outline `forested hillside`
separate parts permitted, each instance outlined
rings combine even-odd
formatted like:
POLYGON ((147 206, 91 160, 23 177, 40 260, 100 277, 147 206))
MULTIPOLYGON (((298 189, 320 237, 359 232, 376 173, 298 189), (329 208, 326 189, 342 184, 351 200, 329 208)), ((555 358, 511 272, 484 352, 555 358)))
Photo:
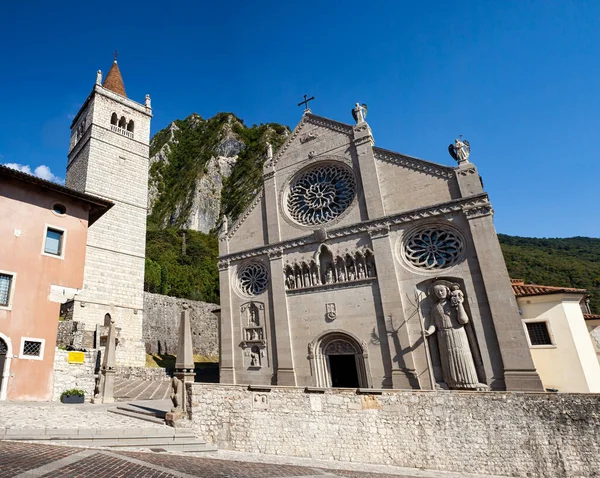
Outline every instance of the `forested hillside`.
POLYGON ((594 313, 600 313, 600 239, 584 237, 546 239, 511 236, 499 234, 500 241, 509 272, 512 278, 522 278, 528 283, 557 286, 581 288, 587 289, 591 295, 591 308, 594 313))

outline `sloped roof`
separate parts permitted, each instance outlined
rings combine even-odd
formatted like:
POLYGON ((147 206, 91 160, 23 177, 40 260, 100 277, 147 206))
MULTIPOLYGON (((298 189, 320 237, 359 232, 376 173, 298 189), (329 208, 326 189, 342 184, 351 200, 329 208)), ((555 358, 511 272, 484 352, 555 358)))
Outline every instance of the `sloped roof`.
POLYGON ((115 204, 111 201, 92 195, 80 192, 62 185, 46 180, 37 177, 8 167, 0 164, 0 179, 9 179, 26 182, 43 189, 47 189, 89 204, 90 208, 88 225, 91 225, 109 209, 115 204))
POLYGON ((109 90, 122 96, 127 97, 123 81, 118 65, 117 60, 115 59, 103 83, 103 87, 109 90))
POLYGON ((600 319, 600 314, 583 314, 585 320, 596 320, 600 319))
POLYGON ((519 279, 511 279, 511 283, 515 296, 518 297, 535 296, 553 294, 561 293, 584 294, 589 294, 586 289, 569 288, 563 287, 547 286, 532 284, 525 284, 523 280, 519 279))

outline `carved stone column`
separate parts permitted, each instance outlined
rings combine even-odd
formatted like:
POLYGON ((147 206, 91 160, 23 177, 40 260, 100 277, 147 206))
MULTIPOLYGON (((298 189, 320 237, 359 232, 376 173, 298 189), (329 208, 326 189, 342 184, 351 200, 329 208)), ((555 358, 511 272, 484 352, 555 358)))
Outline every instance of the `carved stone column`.
POLYGON ((229 261, 223 260, 218 262, 220 282, 220 299, 221 311, 219 325, 220 330, 219 337, 219 353, 220 383, 236 384, 235 367, 235 353, 233 339, 233 313, 231 305, 231 283, 229 261))
POLYGON ((280 248, 269 252, 271 285, 271 294, 274 328, 273 332, 276 352, 274 353, 276 370, 277 385, 297 386, 296 377, 294 368, 292 342, 287 301, 283 264, 283 252, 280 248))
POLYGON ((375 156, 373 150, 374 140, 370 128, 366 122, 361 122, 353 127, 354 143, 358 157, 362 187, 361 189, 364 195, 364 199, 366 204, 368 218, 372 219, 384 216, 385 210, 379 182, 375 156))
POLYGON ((397 389, 416 389, 420 388, 413 356, 410 350, 411 346, 407 324, 404 318, 402 299, 394 264, 395 260, 389 236, 389 231, 387 227, 369 232, 376 264, 377 276, 377 283, 379 287, 384 324, 383 328, 386 334, 385 340, 388 344, 392 367, 392 388, 397 389), (387 318, 391 318, 394 327, 400 327, 396 330, 387 331, 387 318), (391 339, 390 339, 387 332, 391 332, 391 339))
POLYGON ((525 334, 518 311, 518 308, 495 229, 492 218, 493 210, 488 202, 464 210, 470 229, 480 268, 484 288, 485 288, 504 368, 504 378, 506 389, 514 391, 543 391, 543 385, 535 369, 525 334))

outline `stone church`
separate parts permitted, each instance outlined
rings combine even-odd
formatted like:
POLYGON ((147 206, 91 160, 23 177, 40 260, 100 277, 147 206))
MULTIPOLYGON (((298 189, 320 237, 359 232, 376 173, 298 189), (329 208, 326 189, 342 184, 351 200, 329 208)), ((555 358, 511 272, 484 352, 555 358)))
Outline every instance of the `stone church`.
POLYGON ((448 149, 459 164, 453 168, 375 147, 372 132, 365 118, 367 107, 356 104, 353 126, 315 115, 308 109, 287 141, 274 156, 269 145, 262 189, 239 219, 219 234, 221 304, 220 343, 221 350, 220 377, 221 383, 391 389, 544 390, 534 366, 493 223, 493 210, 475 166, 468 160, 469 142, 458 140, 448 149))

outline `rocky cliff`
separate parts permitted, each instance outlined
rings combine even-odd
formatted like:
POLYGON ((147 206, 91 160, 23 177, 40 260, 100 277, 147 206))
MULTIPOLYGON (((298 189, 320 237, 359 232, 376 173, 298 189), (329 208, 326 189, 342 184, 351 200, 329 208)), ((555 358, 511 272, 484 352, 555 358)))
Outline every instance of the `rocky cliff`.
POLYGON ((275 151, 289 135, 289 128, 276 123, 263 124, 246 127, 241 119, 230 113, 220 113, 207 120, 194 113, 184 120, 176 120, 153 137, 150 149, 149 207, 150 221, 160 227, 172 226, 177 228, 190 229, 208 233, 219 227, 221 215, 226 215, 231 223, 243 211, 262 183, 262 167, 265 160, 267 142, 271 143, 275 151))

